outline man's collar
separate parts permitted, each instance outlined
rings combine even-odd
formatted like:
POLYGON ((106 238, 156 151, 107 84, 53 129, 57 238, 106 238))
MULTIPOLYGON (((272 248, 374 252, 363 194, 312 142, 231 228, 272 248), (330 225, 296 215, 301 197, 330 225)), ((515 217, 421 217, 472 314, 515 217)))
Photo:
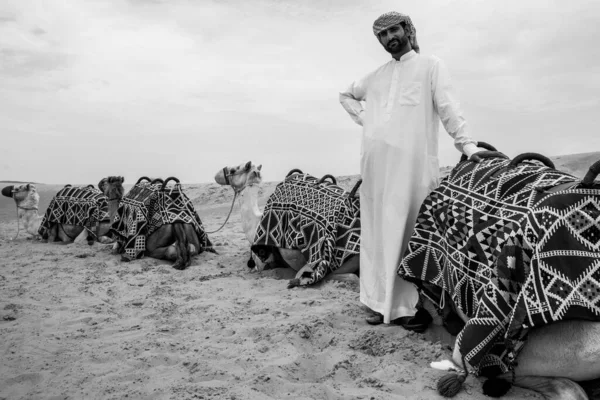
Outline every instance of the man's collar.
POLYGON ((417 53, 413 50, 411 49, 410 51, 400 57, 399 61, 394 59, 392 60, 402 62, 407 61, 415 57, 416 57, 417 53))

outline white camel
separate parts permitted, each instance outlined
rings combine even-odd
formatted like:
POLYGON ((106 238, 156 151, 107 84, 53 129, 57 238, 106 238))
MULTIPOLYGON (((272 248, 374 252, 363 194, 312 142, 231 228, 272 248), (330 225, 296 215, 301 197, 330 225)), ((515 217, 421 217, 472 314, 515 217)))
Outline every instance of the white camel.
POLYGON ((24 230, 36 239, 41 238, 38 232, 44 215, 38 215, 39 201, 39 196, 35 185, 29 183, 16 186, 10 186, 3 189, 1 193, 7 197, 12 197, 15 201, 17 208, 18 225, 23 227, 24 230))
MULTIPOLYGON (((215 180, 218 184, 232 187, 237 196, 241 213, 242 227, 247 239, 251 245, 254 244, 255 235, 263 214, 258 205, 258 198, 259 186, 262 181, 261 171, 262 165, 257 166, 250 161, 246 163, 231 167, 226 167, 215 174, 215 180)), ((313 272, 313 266, 307 263, 301 251, 297 249, 278 248, 279 254, 287 266, 283 267, 289 275, 295 272, 295 278, 300 279, 305 272, 313 272)), ((339 268, 326 276, 327 280, 358 281, 359 259, 358 255, 350 258, 339 268)), ((257 261, 257 270, 263 270, 264 264, 257 261)), ((271 257, 266 263, 273 261, 278 262, 271 257)))

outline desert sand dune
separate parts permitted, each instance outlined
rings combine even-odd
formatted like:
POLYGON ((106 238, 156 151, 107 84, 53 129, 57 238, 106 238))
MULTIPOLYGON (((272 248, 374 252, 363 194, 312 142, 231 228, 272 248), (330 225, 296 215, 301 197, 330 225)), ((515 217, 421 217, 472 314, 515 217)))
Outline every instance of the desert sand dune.
MULTIPOLYGON (((326 282, 315 287, 286 289, 287 281, 279 279, 276 271, 252 272, 245 265, 251 251, 242 231, 237 205, 225 229, 210 236, 219 254, 205 253, 195 257, 186 271, 175 271, 167 262, 146 258, 125 263, 106 246, 45 244, 30 239, 23 233, 13 242, 17 227, 10 199, 3 198, 0 230, 0 398, 5 399, 313 399, 437 399, 436 384, 444 372, 430 369, 429 362, 451 357, 451 350, 446 344, 429 340, 433 336, 411 333, 398 326, 369 326, 364 321, 366 311, 359 301, 359 287, 354 283, 326 282)), ((234 193, 216 184, 183 185, 209 232, 224 223, 234 193)), ((480 380, 470 376, 456 399, 484 399, 480 380)), ((44 212, 53 192, 64 185, 38 185, 42 200, 40 213, 44 212)), ((585 172, 591 163, 563 156, 558 160, 562 165, 585 172)), ((507 398, 512 399, 541 398, 532 392, 513 387, 507 398)), ((261 206, 276 186, 274 182, 263 185, 261 206)), ((358 176, 338 177, 340 185, 351 188, 358 176)), ((600 158, 596 152, 591 161, 600 158)))

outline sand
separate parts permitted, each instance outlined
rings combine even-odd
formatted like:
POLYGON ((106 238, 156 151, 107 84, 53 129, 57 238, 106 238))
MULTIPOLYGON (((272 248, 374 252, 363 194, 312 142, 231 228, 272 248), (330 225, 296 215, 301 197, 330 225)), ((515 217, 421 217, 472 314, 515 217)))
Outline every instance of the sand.
MULTIPOLYGON (((173 270, 168 262, 147 258, 125 263, 104 244, 47 244, 32 240, 23 232, 12 242, 18 228, 14 219, 0 223, 0 399, 209 399, 436 399, 436 381, 446 373, 429 368, 429 362, 451 357, 450 348, 445 344, 429 340, 426 335, 409 332, 398 326, 370 326, 365 323, 366 310, 359 301, 359 286, 352 282, 326 282, 314 288, 286 288, 286 282, 275 271, 251 272, 245 265, 251 251, 241 229, 238 207, 223 230, 210 236, 220 254, 204 253, 195 257, 191 266, 184 271, 173 270)), ((223 223, 233 196, 230 189, 213 184, 185 186, 208 230, 214 230, 223 223)), ((469 376, 458 399, 483 399, 480 380, 469 376)), ((532 392, 514 388, 507 398, 540 398, 532 392)), ((268 183, 262 193, 262 205, 275 185, 268 183)), ((357 177, 341 178, 343 186, 351 186, 357 177)))

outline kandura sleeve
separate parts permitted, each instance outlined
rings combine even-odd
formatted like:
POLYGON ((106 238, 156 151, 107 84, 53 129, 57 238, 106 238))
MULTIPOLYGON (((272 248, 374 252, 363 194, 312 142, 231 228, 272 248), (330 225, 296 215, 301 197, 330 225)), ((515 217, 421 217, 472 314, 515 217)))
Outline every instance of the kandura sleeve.
POLYGON ((478 151, 477 142, 470 137, 466 120, 463 116, 461 108, 451 83, 451 79, 448 71, 442 61, 437 59, 432 69, 432 94, 435 108, 445 129, 454 140, 454 145, 460 152, 465 154, 469 157, 478 151))
POLYGON ((364 113, 364 109, 360 101, 366 101, 366 96, 367 78, 363 78, 363 79, 353 82, 346 90, 339 93, 339 100, 341 104, 351 117, 357 124, 362 126, 362 113, 364 113))

